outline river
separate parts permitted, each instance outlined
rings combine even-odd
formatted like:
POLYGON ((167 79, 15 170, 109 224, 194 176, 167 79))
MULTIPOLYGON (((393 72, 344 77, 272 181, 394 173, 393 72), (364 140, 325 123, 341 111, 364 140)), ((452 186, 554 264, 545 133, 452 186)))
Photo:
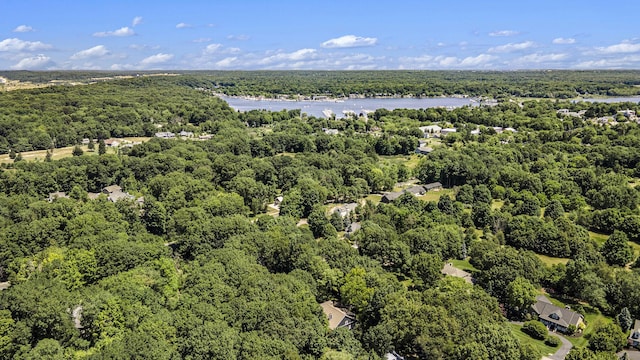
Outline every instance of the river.
POLYGON ((478 105, 477 100, 470 98, 447 97, 427 98, 371 98, 336 100, 310 100, 292 101, 268 99, 255 99, 239 97, 220 96, 220 98, 228 102, 231 107, 240 111, 246 111, 259 109, 263 109, 271 111, 290 110, 299 109, 303 112, 311 116, 320 117, 326 117, 329 111, 335 114, 337 118, 343 117, 346 112, 353 112, 360 113, 365 111, 372 112, 378 109, 382 108, 390 110, 397 109, 420 109, 438 107, 455 108, 467 105, 478 105))
MULTIPOLYGON (((241 97, 234 97, 219 95, 219 97, 229 103, 231 107, 239 111, 246 111, 263 109, 273 111, 300 109, 303 113, 317 117, 327 117, 334 113, 338 119, 343 117, 345 113, 352 112, 360 113, 365 112, 371 112, 382 108, 390 110, 399 109, 421 109, 437 107, 454 108, 465 106, 478 106, 477 100, 472 98, 452 97, 418 98, 365 98, 338 100, 307 100, 293 101, 269 99, 257 99, 241 97)), ((640 102, 640 97, 614 97, 610 98, 580 98, 572 101, 601 102, 611 103, 616 102, 640 102)))

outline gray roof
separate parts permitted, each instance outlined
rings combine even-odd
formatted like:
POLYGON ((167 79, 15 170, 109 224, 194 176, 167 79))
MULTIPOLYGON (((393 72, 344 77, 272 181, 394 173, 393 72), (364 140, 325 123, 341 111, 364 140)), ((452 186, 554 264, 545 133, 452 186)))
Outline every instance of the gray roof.
POLYGON ((636 341, 640 341, 640 320, 635 320, 635 323, 633 328, 628 339, 636 341))
POLYGON ((430 190, 438 188, 442 188, 444 186, 439 182, 433 182, 435 183, 431 183, 424 185, 424 187, 427 191, 430 190))
POLYGON ((553 305, 545 296, 538 296, 537 301, 532 307, 533 311, 538 315, 540 319, 553 323, 566 328, 570 325, 578 326, 579 322, 584 319, 582 315, 569 309, 560 307, 553 305))
POLYGON ((421 185, 416 185, 403 190, 406 192, 408 192, 415 195, 423 195, 426 191, 426 189, 421 185))
POLYGON ((384 195, 382 199, 383 202, 389 202, 393 201, 398 198, 404 193, 400 191, 398 192, 390 192, 384 195))

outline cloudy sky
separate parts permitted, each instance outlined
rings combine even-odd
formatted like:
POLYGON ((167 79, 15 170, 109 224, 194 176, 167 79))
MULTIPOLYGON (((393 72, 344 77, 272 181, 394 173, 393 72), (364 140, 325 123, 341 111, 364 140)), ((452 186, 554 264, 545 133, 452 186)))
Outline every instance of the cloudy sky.
POLYGON ((331 70, 368 69, 467 69, 490 70, 535 69, 640 69, 640 0, 581 1, 567 0, 509 1, 357 0, 346 1, 258 0, 196 0, 192 1, 144 0, 0 0, 0 70, 85 69, 89 70, 198 69, 308 69, 331 70))

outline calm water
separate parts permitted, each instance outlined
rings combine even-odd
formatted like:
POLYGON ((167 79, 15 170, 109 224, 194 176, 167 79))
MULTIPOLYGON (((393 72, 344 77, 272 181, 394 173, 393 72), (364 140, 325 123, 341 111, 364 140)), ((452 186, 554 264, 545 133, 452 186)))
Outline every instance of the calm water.
MULTIPOLYGON (((436 107, 456 108, 468 105, 475 106, 479 104, 475 99, 469 98, 440 97, 436 98, 382 98, 348 99, 337 101, 293 101, 248 99, 239 97, 220 96, 223 100, 227 101, 232 108, 241 111, 258 110, 262 109, 273 111, 300 109, 303 113, 317 117, 326 117, 325 112, 329 110, 339 118, 344 116, 345 112, 353 112, 360 113, 366 111, 372 112, 381 108, 390 110, 397 109, 422 109, 436 107)), ((640 97, 616 97, 612 98, 587 98, 574 101, 601 102, 611 103, 618 102, 640 102, 640 97)))
POLYGON ((299 109, 303 112, 311 116, 320 117, 325 117, 323 111, 330 110, 339 118, 344 116, 344 112, 354 112, 359 113, 365 111, 373 112, 377 109, 384 108, 389 110, 405 108, 408 109, 420 109, 436 107, 446 107, 450 108, 461 107, 467 105, 477 105, 476 101, 469 98, 451 98, 447 97, 437 98, 378 98, 356 99, 346 99, 343 101, 292 101, 270 100, 258 100, 235 97, 220 96, 223 100, 227 101, 232 108, 241 111, 246 111, 260 109, 265 109, 271 111, 290 110, 299 109))

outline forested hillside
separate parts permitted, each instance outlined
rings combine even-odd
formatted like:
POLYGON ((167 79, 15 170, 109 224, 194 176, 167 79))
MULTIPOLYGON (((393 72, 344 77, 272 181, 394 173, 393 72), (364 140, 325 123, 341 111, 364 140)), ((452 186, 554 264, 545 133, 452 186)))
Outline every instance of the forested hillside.
POLYGON ((0 140, 5 147, 46 148, 54 136, 57 145, 78 143, 81 139, 153 134, 158 128, 210 134, 211 139, 159 139, 101 154, 95 151, 52 161, 14 161, 0 169, 0 282, 10 281, 10 287, 0 291, 0 359, 121 359, 377 359, 392 351, 409 359, 538 359, 556 349, 544 330, 539 342, 521 332, 535 326, 509 324, 509 320, 536 320, 527 310, 542 293, 584 315, 586 326, 565 336, 576 346, 566 359, 612 359, 626 343, 630 319, 640 319, 640 219, 638 185, 640 174, 640 126, 632 114, 640 110, 637 103, 609 104, 543 100, 506 100, 493 107, 378 111, 366 117, 319 119, 294 111, 237 113, 216 97, 195 88, 212 78, 181 77, 128 79, 83 86, 14 91, 0 94, 0 140), (354 315, 356 327, 331 329, 320 304, 331 300, 354 315), (438 181, 444 187, 415 196, 408 192, 387 203, 381 200, 386 193, 438 181), (447 262, 471 272, 475 283, 440 273, 447 262), (437 123, 457 132, 445 135, 424 134, 420 127, 437 123), (112 184, 122 187, 123 200, 110 201, 112 184), (421 141, 432 149, 425 155, 414 154, 421 141), (335 210, 345 204, 355 204, 344 216, 335 210), (37 146, 33 133, 50 136, 37 146))

